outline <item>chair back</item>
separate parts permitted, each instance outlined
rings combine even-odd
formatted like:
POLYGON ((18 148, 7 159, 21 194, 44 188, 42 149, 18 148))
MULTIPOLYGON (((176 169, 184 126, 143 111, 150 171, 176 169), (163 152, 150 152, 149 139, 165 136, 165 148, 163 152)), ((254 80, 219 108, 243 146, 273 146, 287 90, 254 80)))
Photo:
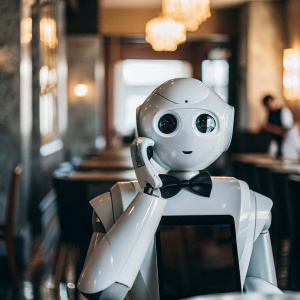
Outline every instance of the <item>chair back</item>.
POLYGON ((282 265, 281 261, 282 257, 282 251, 285 239, 289 237, 290 233, 290 221, 288 215, 288 209, 287 180, 289 173, 287 172, 273 169, 271 172, 271 182, 272 194, 271 198, 273 202, 272 213, 272 223, 270 229, 271 238, 272 242, 273 253, 276 269, 277 277, 279 277, 281 273, 281 269, 282 265))
POLYGON ((18 193, 18 189, 19 185, 20 177, 22 173, 22 167, 23 166, 19 165, 12 171, 11 175, 9 189, 8 193, 7 206, 6 211, 5 222, 7 233, 8 234, 13 234, 14 228, 14 219, 15 212, 18 193))
POLYGON ((260 192, 259 187, 259 185, 257 173, 257 169, 255 163, 250 161, 244 161, 243 164, 244 171, 246 175, 245 181, 246 181, 249 186, 253 191, 260 192))
POLYGON ((292 226, 291 225, 292 230, 290 242, 290 252, 288 266, 288 289, 300 291, 300 241, 299 237, 300 227, 300 220, 299 216, 300 206, 300 175, 291 175, 288 179, 288 192, 290 204, 290 215, 292 226))
POLYGON ((271 171, 271 166, 257 165, 257 172, 259 185, 259 189, 258 192, 259 192, 263 195, 269 198, 272 198, 272 190, 271 171))

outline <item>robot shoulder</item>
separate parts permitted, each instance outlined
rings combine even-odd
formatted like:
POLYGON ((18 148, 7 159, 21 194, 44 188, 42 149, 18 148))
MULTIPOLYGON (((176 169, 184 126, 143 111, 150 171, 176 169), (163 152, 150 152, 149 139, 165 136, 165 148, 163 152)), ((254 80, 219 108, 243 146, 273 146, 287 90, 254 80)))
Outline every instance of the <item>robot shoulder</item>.
POLYGON ((114 185, 110 190, 112 201, 114 220, 116 222, 126 209, 141 189, 137 181, 129 181, 125 182, 119 182, 114 185))
POLYGON ((136 195, 140 188, 137 182, 118 182, 111 188, 110 192, 105 193, 98 196, 91 200, 90 203, 94 210, 97 216, 100 220, 104 227, 107 232, 118 219, 132 201, 136 195))
POLYGON ((271 199, 261 194, 251 191, 251 196, 254 197, 256 205, 256 222, 255 235, 254 240, 256 240, 259 235, 263 232, 268 230, 271 224, 271 209, 273 205, 273 203, 271 199))
POLYGON ((240 188, 241 186, 242 195, 245 199, 245 194, 249 193, 250 197, 250 203, 254 203, 255 213, 255 221, 254 242, 262 232, 268 230, 271 224, 271 209, 273 205, 273 203, 271 199, 263 195, 250 190, 246 182, 239 180, 240 188))
POLYGON ((113 216, 112 201, 110 192, 107 192, 96 197, 90 201, 91 206, 93 207, 94 211, 106 230, 107 233, 111 227, 112 227, 114 223, 113 216))
POLYGON ((271 209, 273 204, 272 200, 263 195, 250 190, 247 183, 241 180, 238 180, 240 191, 241 189, 241 214, 243 211, 247 211, 254 217, 255 215, 254 242, 260 234, 264 231, 268 230, 270 226, 271 222, 271 209))

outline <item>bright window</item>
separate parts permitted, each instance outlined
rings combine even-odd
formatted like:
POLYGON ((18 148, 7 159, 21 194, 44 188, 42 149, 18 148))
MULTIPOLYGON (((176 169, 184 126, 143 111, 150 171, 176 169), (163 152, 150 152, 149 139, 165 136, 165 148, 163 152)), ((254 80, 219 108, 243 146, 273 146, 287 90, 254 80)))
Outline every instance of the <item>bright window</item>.
POLYGON ((122 75, 125 85, 130 86, 157 86, 166 81, 173 78, 186 77, 190 77, 191 74, 189 68, 189 64, 185 62, 174 60, 125 60, 122 64, 122 75))
POLYGON ((217 59, 219 60, 204 60, 202 63, 202 81, 210 87, 223 99, 227 102, 228 102, 228 97, 229 75, 229 66, 227 61, 222 59, 217 59))
POLYGON ((136 108, 143 103, 149 94, 158 86, 169 79, 185 77, 192 77, 192 66, 186 62, 175 60, 140 60, 132 59, 123 61, 117 63, 115 67, 115 77, 114 96, 115 100, 114 123, 116 129, 119 134, 123 136, 130 135, 132 134, 136 125, 136 108))

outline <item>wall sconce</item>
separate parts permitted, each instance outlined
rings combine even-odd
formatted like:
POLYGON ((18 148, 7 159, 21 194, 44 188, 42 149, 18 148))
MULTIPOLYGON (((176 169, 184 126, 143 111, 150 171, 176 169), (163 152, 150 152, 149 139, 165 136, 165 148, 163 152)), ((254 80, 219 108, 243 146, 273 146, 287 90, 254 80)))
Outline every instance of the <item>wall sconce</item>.
POLYGON ((26 18, 21 20, 21 44, 27 44, 31 41, 32 37, 32 19, 30 18, 26 18))
POLYGON ((85 84, 77 84, 74 89, 74 93, 76 97, 85 97, 87 95, 88 91, 88 86, 85 84))
POLYGON ((283 61, 283 91, 285 99, 289 101, 298 100, 300 99, 300 69, 299 56, 296 50, 289 48, 291 49, 286 49, 284 50, 283 61))
POLYGON ((56 28, 56 22, 53 18, 47 17, 45 17, 41 19, 40 24, 40 39, 44 44, 50 48, 55 48, 57 43, 56 28))

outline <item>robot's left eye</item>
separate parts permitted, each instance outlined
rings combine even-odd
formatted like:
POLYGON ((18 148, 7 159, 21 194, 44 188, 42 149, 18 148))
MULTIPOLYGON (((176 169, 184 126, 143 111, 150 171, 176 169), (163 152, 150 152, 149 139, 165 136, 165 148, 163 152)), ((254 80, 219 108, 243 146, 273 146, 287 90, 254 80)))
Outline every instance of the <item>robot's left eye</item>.
POLYGON ((202 114, 198 116, 196 120, 196 126, 198 130, 202 133, 207 133, 211 132, 215 129, 216 125, 215 119, 211 116, 207 114, 202 114))
POLYGON ((161 132, 165 134, 170 134, 174 132, 176 130, 177 126, 177 119, 174 115, 170 114, 164 114, 160 119, 158 123, 158 127, 161 132))

